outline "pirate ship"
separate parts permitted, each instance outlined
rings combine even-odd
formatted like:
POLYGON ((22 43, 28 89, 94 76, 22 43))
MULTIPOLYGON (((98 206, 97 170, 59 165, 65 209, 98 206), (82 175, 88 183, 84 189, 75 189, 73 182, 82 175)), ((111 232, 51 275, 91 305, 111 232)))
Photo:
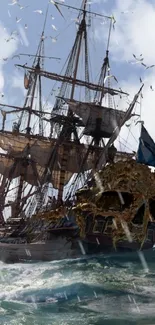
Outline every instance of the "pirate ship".
MULTIPOLYGON (((43 63, 44 55, 44 33, 47 17, 47 11, 43 30, 37 52, 32 67, 17 65, 25 70, 24 83, 27 93, 23 107, 14 106, 1 104, 2 122, 2 128, 0 132, 0 172, 1 176, 0 197, 0 215, 1 219, 0 236, 0 259, 6 262, 17 262, 21 260, 52 260, 78 257, 82 255, 111 250, 133 250, 151 248, 155 241, 154 225, 155 183, 154 175, 147 165, 154 165, 154 143, 142 124, 141 142, 138 151, 138 161, 133 152, 129 153, 117 151, 114 142, 117 138, 121 129, 128 120, 135 116, 135 105, 142 90, 142 86, 125 112, 112 106, 112 99, 116 96, 127 96, 125 92, 112 88, 110 82, 109 43, 115 17, 106 17, 98 13, 93 13, 88 6, 87 0, 83 0, 81 7, 78 11, 78 27, 74 43, 67 60, 66 70, 64 74, 45 71, 43 63), (101 67, 98 82, 94 83, 91 79, 89 72, 88 33, 92 16, 108 19, 109 25, 106 54, 101 67), (46 109, 42 102, 42 77, 60 83, 59 91, 52 110, 46 109), (6 130, 7 117, 17 112, 20 114, 12 129, 6 130), (80 58, 83 50, 84 62, 83 79, 79 75, 80 58), (43 126, 47 122, 46 133, 43 126), (8 214, 5 219, 4 213, 8 214), (11 207, 11 213, 8 212, 11 207)), ((63 17, 60 6, 70 8, 75 11, 78 9, 65 4, 53 2, 63 17)))

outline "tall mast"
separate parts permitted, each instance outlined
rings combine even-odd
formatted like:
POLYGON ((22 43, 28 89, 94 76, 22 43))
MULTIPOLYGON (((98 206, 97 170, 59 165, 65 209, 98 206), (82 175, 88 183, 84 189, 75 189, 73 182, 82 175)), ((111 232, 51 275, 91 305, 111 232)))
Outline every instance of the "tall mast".
MULTIPOLYGON (((86 14, 86 10, 87 0, 83 0, 82 3, 82 10, 83 8, 81 23, 80 21, 79 27, 73 47, 71 52, 75 52, 74 55, 74 65, 71 66, 74 67, 73 76, 73 80, 76 80, 77 76, 78 69, 81 50, 82 40, 84 36, 85 46, 85 53, 88 58, 87 47, 87 39, 86 14)), ((66 167, 68 152, 64 147, 63 158, 61 162, 61 167, 59 180, 58 195, 58 202, 61 202, 63 195, 64 186, 65 182, 66 167)), ((63 127, 60 136, 66 140, 70 140, 72 132, 74 133, 75 139, 75 140, 79 142, 78 136, 76 130, 76 129, 73 125, 72 129, 69 124, 66 123, 63 127)), ((75 91, 75 87, 76 85, 74 81, 71 88, 70 99, 74 98, 75 91)), ((89 81, 88 67, 86 68, 85 69, 85 76, 88 80, 86 81, 89 81)), ((68 112, 67 117, 72 118, 73 117, 73 113, 68 108, 68 112)), ((86 58, 84 63, 88 64, 88 62, 86 58)))
MULTIPOLYGON (((42 93, 41 76, 37 75, 37 74, 33 72, 28 75, 30 76, 24 76, 28 79, 26 81, 28 82, 27 86, 28 90, 24 105, 24 108, 28 106, 28 116, 26 128, 26 133, 28 136, 31 132, 31 117, 32 117, 34 101, 36 92, 36 88, 38 87, 38 94, 37 94, 39 106, 37 109, 41 114, 42 110, 42 93)), ((21 165, 22 165, 21 172, 19 178, 18 190, 17 190, 15 203, 14 204, 14 208, 12 211, 12 217, 18 217, 21 211, 21 201, 22 195, 24 191, 24 183, 25 175, 26 175, 29 164, 29 146, 27 146, 26 151, 21 159, 22 160, 21 165)), ((44 46, 44 34, 47 18, 48 10, 48 6, 47 8, 43 29, 38 47, 35 58, 33 64, 34 70, 38 69, 43 68, 44 46)), ((43 120, 41 119, 41 115, 39 115, 39 135, 43 136, 43 120)), ((24 117, 24 110, 23 110, 17 124, 18 126, 18 131, 21 126, 22 126, 22 121, 24 117)), ((15 162, 16 164, 16 159, 15 162)))
MULTIPOLYGON (((32 67, 34 68, 34 72, 30 72, 28 79, 29 83, 27 95, 25 100, 24 107, 29 107, 28 120, 27 119, 26 133, 30 135, 31 129, 31 120, 33 107, 35 98, 36 90, 37 89, 38 89, 37 98, 39 107, 37 108, 41 113, 42 111, 42 89, 41 76, 35 73, 36 70, 39 70, 44 68, 44 48, 45 30, 47 19, 49 4, 48 4, 44 21, 43 28, 38 47, 33 63, 32 67)), ((39 135, 43 136, 43 121, 40 117, 39 120, 39 135)), ((21 126, 24 113, 24 111, 23 110, 19 119, 18 123, 18 127, 20 127, 21 126)))
MULTIPOLYGON (((77 75, 79 61, 80 57, 81 45, 82 41, 83 33, 85 33, 84 35, 85 37, 86 31, 86 19, 85 21, 86 15, 86 10, 85 12, 86 8, 87 0, 84 0, 83 7, 84 11, 83 12, 83 17, 81 21, 81 23, 79 27, 78 34, 79 38, 78 41, 78 45, 75 61, 75 67, 73 77, 73 79, 76 79, 77 75)), ((73 83, 71 93, 70 99, 73 99, 74 95, 75 87, 75 83, 73 83)))
MULTIPOLYGON (((96 91, 94 98, 94 101, 98 103, 98 104, 102 106, 102 102, 105 95, 104 87, 105 83, 105 79, 107 74, 109 75, 110 66, 109 63, 109 48, 110 40, 112 25, 112 19, 111 17, 110 23, 108 37, 107 44, 106 55, 104 59, 100 74, 98 84, 103 87, 102 88, 101 92, 96 91)), ((97 127, 98 131, 96 135, 93 140, 94 140, 94 144, 98 146, 99 145, 101 140, 104 143, 100 130, 102 119, 102 110, 100 110, 98 116, 96 123, 98 124, 97 127)), ((110 103, 110 96, 108 93, 108 99, 109 103, 108 104, 110 103)))

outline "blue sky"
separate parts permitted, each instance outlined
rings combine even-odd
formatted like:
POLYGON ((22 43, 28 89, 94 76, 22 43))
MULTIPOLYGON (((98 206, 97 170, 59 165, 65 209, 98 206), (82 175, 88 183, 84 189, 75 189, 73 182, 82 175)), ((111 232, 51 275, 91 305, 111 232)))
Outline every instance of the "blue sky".
MULTIPOLYGON (((154 139, 155 139, 154 117, 155 115, 155 91, 150 90, 150 85, 155 89, 155 68, 146 69, 134 59, 133 54, 139 57, 142 53, 143 61, 146 65, 155 64, 155 2, 152 0, 92 0, 91 10, 109 15, 113 14, 116 20, 115 28, 112 32, 110 47, 110 52, 111 72, 116 76, 119 81, 118 87, 122 87, 124 91, 128 91, 131 95, 130 100, 140 87, 140 76, 145 84, 143 95, 141 102, 137 109, 137 113, 141 112, 141 116, 154 139)), ((0 45, 1 49, 0 56, 0 94, 5 93, 0 102, 17 105, 22 105, 24 101, 23 76, 23 71, 18 69, 13 65, 16 63, 23 64, 27 62, 30 66, 33 61, 26 57, 16 58, 12 59, 13 56, 20 53, 28 53, 35 54, 41 33, 48 1, 44 0, 19 0, 20 5, 27 8, 22 9, 17 5, 9 5, 13 0, 0 0, 0 45), (7 42, 10 36, 12 31, 17 31, 19 35, 17 35, 11 40, 7 42), (35 10, 42 10, 43 14, 36 13, 35 10), (17 23, 16 18, 21 20, 17 23), (24 29, 26 23, 28 28, 24 29)), ((62 66, 65 61, 74 39, 76 30, 75 21, 70 19, 76 18, 76 12, 71 11, 62 7, 60 7, 67 21, 63 19, 52 4, 49 4, 49 13, 45 33, 46 38, 45 43, 45 55, 56 56, 61 58, 61 62, 54 60, 46 60, 45 65, 46 70, 60 72, 62 66), (49 36, 57 37, 57 42, 53 43, 49 36), (51 27, 52 23, 57 28, 57 32, 51 27), (52 19, 52 15, 56 19, 52 19)), ((90 45, 95 44, 91 50, 96 49, 93 55, 93 70, 98 74, 100 66, 105 54, 105 43, 107 39, 107 22, 103 20, 95 20, 92 30, 90 45)), ((123 129, 122 136, 128 138, 131 147, 135 148, 136 144, 133 137, 138 137, 139 128, 133 127, 133 131, 129 133, 128 127, 123 129), (131 136, 133 132, 135 136, 131 136)), ((79 7, 82 0, 66 0, 65 3, 74 6, 79 7)), ((47 94, 52 88, 52 82, 46 88, 47 94)), ((120 106, 126 108, 127 104, 125 99, 123 104, 119 103, 120 106)), ((117 87, 116 82, 112 86, 117 87)))

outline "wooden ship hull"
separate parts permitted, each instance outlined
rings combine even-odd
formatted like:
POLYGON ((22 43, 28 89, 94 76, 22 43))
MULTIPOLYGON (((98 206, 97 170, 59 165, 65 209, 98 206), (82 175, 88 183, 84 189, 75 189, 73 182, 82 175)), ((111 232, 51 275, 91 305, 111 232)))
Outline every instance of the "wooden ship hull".
POLYGON ((56 261, 60 260, 82 258, 80 257, 103 253, 105 254, 122 252, 120 253, 132 252, 136 252, 140 250, 144 250, 144 251, 152 249, 155 244, 155 225, 150 224, 147 233, 145 240, 142 246, 138 241, 129 242, 128 240, 123 240, 118 242, 116 247, 114 249, 112 237, 107 235, 97 235, 97 236, 93 234, 88 236, 84 239, 76 238, 70 242, 64 235, 54 235, 50 240, 30 243, 18 243, 18 239, 7 240, 0 242, 0 261, 7 263, 13 263, 33 261, 35 262, 42 261, 44 262, 49 261, 56 261))
POLYGON ((70 210, 66 218, 67 207, 63 206, 53 210, 40 212, 26 221, 22 219, 10 219, 4 227, 0 229, 1 234, 0 245, 0 259, 5 262, 36 261, 49 261, 78 258, 84 255, 89 255, 101 253, 129 252, 152 249, 155 244, 155 188, 154 184, 155 180, 154 175, 147 166, 139 164, 133 159, 129 159, 125 161, 119 161, 113 164, 107 164, 103 170, 99 172, 104 190, 101 193, 93 180, 91 186, 80 190, 76 193, 77 200, 74 206, 70 210))

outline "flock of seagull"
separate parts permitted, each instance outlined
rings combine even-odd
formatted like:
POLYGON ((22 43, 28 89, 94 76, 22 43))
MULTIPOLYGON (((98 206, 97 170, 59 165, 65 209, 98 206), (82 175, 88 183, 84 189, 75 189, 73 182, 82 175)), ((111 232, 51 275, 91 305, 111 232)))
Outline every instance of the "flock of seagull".
MULTIPOLYGON (((144 67, 146 70, 151 69, 155 67, 155 64, 150 65, 146 65, 144 62, 144 59, 142 54, 141 54, 138 56, 134 54, 133 55, 133 60, 127 61, 127 63, 132 64, 138 64, 144 67)), ((18 6, 20 10, 23 10, 29 7, 29 5, 22 6, 19 2, 19 0, 12 0, 11 3, 7 4, 10 6, 14 6, 14 5, 18 6)), ((8 42, 12 40, 16 40, 18 33, 17 31, 13 31, 7 39, 5 39, 5 42, 8 42)), ((49 3, 54 5, 61 15, 64 19, 64 17, 57 3, 53 0, 49 0, 49 3)), ((113 75, 111 75, 105 77, 104 83, 106 82, 107 78, 114 78, 115 81, 118 82, 117 78, 113 75)), ((33 12, 40 15, 43 15, 43 11, 39 9, 37 9, 33 11, 33 12)), ((57 40, 57 37, 54 37, 50 36, 51 39, 54 44, 57 40)), ((56 26, 52 23, 51 26, 54 31, 56 31, 58 30, 56 26)), ((11 59, 17 58, 20 59, 20 55, 13 55, 11 59)), ((23 19, 21 18, 17 18, 16 16, 16 22, 17 24, 23 19)), ((0 60, 5 61, 6 61, 9 59, 7 58, 8 57, 0 59, 0 60)), ((23 28, 28 29, 28 25, 26 23, 23 28)), ((59 0, 60 3, 64 3, 66 1, 64 0, 59 0)), ((150 90, 154 91, 154 90, 151 84, 150 86, 150 90)), ((143 83, 141 76, 139 79, 141 84, 142 83, 143 83)), ((8 11, 9 16, 11 17, 10 11, 8 11)), ((54 18, 51 14, 51 19, 54 20, 54 18)), ((121 12, 124 13, 126 12, 121 12)))

